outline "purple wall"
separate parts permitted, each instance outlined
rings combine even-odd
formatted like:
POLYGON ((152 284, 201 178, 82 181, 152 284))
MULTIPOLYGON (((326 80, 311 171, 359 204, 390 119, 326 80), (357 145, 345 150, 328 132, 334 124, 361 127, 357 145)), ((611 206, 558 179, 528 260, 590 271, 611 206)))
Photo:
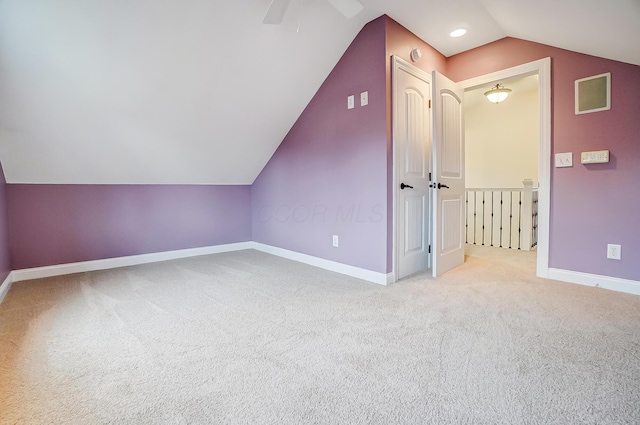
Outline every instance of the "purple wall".
POLYGON ((634 280, 640 280, 640 191, 638 184, 640 177, 640 67, 511 38, 507 38, 449 58, 448 71, 450 77, 457 81, 481 75, 546 57, 552 57, 552 153, 573 152, 574 166, 570 168, 551 168, 551 193, 549 267, 634 280), (612 110, 582 115, 574 115, 574 80, 611 71, 612 97, 612 110), (584 151, 610 149, 610 164, 580 165, 580 153, 584 151), (606 247, 609 242, 622 245, 622 261, 606 259, 606 247))
POLYGON ((12 268, 17 269, 166 251, 247 241, 251 241, 250 186, 118 185, 64 185, 10 184, 6 187, 12 268))
POLYGON ((0 285, 6 278, 11 270, 10 252, 9 245, 9 229, 7 215, 7 207, 6 182, 1 163, 0 166, 0 285))
POLYGON ((392 183, 393 157, 391 138, 391 56, 395 54, 407 60, 413 47, 420 47, 425 55, 419 65, 430 72, 433 68, 443 71, 446 58, 388 17, 384 16, 367 24, 355 39, 295 124, 252 187, 253 237, 255 241, 386 274, 391 271, 392 239, 392 183), (369 91, 369 105, 360 108, 358 98, 362 91, 369 91), (352 111, 346 108, 347 95, 356 94, 356 107, 352 111), (333 234, 340 237, 340 248, 331 247, 333 234))
POLYGON ((252 186, 253 237, 255 241, 379 272, 386 272, 387 184, 385 61, 385 20, 380 18, 366 25, 357 36, 301 115, 252 186), (369 105, 361 108, 358 96, 364 91, 369 92, 369 105), (348 95, 356 95, 356 108, 347 111, 348 95), (340 248, 332 248, 332 237, 335 233, 340 239, 340 248))

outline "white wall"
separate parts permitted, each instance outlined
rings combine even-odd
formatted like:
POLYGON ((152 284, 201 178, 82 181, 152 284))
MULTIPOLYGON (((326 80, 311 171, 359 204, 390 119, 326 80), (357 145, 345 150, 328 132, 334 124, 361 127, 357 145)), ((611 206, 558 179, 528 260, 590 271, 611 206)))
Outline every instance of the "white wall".
POLYGON ((466 168, 466 188, 522 188, 522 179, 531 178, 537 187, 538 181, 539 116, 537 81, 537 77, 533 76, 510 83, 505 81, 505 86, 514 90, 506 100, 499 104, 490 103, 482 94, 488 87, 465 93, 465 106, 466 168))

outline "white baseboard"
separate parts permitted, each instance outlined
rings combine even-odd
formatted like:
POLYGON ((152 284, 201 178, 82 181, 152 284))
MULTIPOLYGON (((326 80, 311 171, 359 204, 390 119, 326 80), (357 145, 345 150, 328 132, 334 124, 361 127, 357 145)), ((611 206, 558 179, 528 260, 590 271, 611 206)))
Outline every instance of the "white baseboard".
POLYGON ((387 274, 373 271, 321 258, 260 243, 253 242, 253 248, 260 251, 299 262, 349 276, 357 278, 374 283, 383 285, 387 285, 393 282, 393 273, 387 274))
POLYGON ((13 273, 15 272, 10 272, 7 276, 4 281, 0 286, 0 303, 1 303, 8 292, 13 282, 13 273))
POLYGON ((13 282, 77 273, 115 268, 157 262, 190 257, 226 252, 249 249, 253 249, 252 242, 237 243, 205 247, 179 250, 104 259, 72 263, 40 267, 12 271, 13 282))
POLYGON ((0 288, 0 298, 6 294, 12 282, 94 271, 177 259, 205 255, 249 249, 254 249, 271 254, 317 267, 343 274, 378 284, 386 285, 392 282, 392 274, 384 274, 300 253, 255 242, 238 243, 180 250, 88 261, 24 269, 12 271, 0 288))
MULTIPOLYGON (((242 242, 230 244, 129 256, 33 268, 12 271, 0 286, 0 303, 4 299, 13 282, 115 268, 170 260, 205 255, 249 249, 253 249, 306 264, 378 284, 387 285, 393 282, 393 273, 381 273, 276 247, 256 242, 242 242)), ((640 295, 640 281, 631 280, 567 270, 548 268, 548 278, 561 281, 596 287, 633 294, 640 295)))
POLYGON ((636 295, 640 295, 640 281, 630 280, 606 276, 585 273, 567 270, 549 268, 548 278, 582 285, 602 288, 636 295))

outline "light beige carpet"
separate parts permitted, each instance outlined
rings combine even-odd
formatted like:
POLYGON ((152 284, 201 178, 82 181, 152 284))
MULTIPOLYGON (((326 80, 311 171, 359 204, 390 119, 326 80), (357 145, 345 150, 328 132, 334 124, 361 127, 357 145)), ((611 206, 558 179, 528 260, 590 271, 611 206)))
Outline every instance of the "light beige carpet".
POLYGON ((640 297, 535 278, 535 254, 481 247, 468 247, 467 263, 437 280, 416 276, 386 288, 254 251, 244 251, 14 284, 0 308, 0 423, 8 424, 412 424, 640 424, 640 297))

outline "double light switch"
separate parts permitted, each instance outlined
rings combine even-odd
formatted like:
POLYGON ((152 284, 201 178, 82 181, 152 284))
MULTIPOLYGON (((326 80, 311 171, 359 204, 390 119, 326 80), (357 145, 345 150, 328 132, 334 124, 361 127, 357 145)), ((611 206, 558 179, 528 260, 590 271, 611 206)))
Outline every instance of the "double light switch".
MULTIPOLYGON (((360 93, 360 106, 367 106, 368 104, 368 91, 367 91, 360 93)), ((354 109, 355 105, 355 95, 349 95, 347 99, 347 108, 350 109, 354 109)))

